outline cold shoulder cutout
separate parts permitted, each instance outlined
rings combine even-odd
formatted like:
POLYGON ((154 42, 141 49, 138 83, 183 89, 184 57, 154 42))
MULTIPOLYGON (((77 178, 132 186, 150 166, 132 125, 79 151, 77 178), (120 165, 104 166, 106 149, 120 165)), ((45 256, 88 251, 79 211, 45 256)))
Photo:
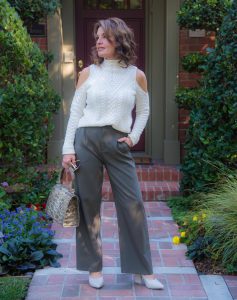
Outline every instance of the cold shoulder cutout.
POLYGON ((83 69, 80 73, 76 87, 76 89, 78 89, 86 82, 89 77, 90 73, 90 67, 87 67, 83 69))
POLYGON ((146 93, 147 93, 147 80, 145 75, 144 72, 139 69, 137 69, 136 76, 136 82, 141 89, 146 93))

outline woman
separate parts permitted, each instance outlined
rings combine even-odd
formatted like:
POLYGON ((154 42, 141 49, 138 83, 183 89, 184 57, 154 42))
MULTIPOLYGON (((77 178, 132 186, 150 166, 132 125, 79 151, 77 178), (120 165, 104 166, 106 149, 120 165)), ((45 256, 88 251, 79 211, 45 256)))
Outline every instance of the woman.
POLYGON ((103 177, 103 165, 107 169, 113 192, 117 213, 119 229, 119 238, 121 262, 121 271, 125 273, 135 273, 135 283, 144 283, 149 288, 162 290, 163 286, 153 275, 147 223, 141 193, 137 177, 135 164, 129 148, 137 143, 146 124, 149 114, 149 99, 147 89, 147 82, 144 73, 132 64, 135 58, 135 45, 133 33, 121 19, 115 18, 110 18, 96 23, 94 27, 94 33, 96 44, 92 51, 93 64, 82 70, 71 106, 70 115, 63 147, 63 160, 62 165, 66 168, 75 163, 76 159, 80 159, 80 172, 76 173, 75 183, 76 191, 80 196, 81 216, 81 221, 76 233, 77 269, 89 271, 89 283, 92 287, 101 288, 104 283, 102 273, 102 251, 100 233, 100 216, 101 196, 103 177), (131 113, 136 103, 136 118, 131 132, 132 117, 131 113))

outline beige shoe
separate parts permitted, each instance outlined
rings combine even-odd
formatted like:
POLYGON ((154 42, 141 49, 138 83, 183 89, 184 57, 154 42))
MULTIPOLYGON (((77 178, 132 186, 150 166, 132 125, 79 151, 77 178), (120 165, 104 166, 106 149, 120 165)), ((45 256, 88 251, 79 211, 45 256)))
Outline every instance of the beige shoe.
POLYGON ((157 279, 156 278, 152 279, 146 278, 142 275, 138 274, 135 274, 134 277, 134 282, 137 284, 145 284, 145 286, 149 289, 164 289, 164 285, 157 279))
POLYGON ((89 275, 89 285, 94 288, 98 288, 96 289, 102 288, 104 284, 104 280, 102 275, 98 277, 89 275))

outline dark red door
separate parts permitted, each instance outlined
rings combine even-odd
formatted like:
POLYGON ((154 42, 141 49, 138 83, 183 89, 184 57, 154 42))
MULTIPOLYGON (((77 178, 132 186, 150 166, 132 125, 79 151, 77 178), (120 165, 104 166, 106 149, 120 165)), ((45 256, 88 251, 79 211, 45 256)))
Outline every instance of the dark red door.
MULTIPOLYGON (((75 0, 76 24, 76 44, 77 66, 79 71, 81 66, 85 67, 91 64, 90 55, 91 47, 94 46, 93 27, 95 22, 100 19, 104 19, 110 17, 117 17, 122 19, 133 29, 137 46, 137 56, 138 58, 136 64, 138 68, 144 70, 145 56, 145 7, 144 0, 79 0, 75 0)), ((139 142, 134 148, 133 146, 133 151, 145 151, 145 136, 144 131, 139 142)), ((135 118, 135 109, 133 115, 135 118)))

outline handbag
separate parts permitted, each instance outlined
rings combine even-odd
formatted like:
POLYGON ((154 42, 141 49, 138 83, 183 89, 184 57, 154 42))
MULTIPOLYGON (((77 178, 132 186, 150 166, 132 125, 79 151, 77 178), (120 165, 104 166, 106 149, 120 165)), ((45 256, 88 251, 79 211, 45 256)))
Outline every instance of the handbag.
MULTIPOLYGON (((60 173, 58 181, 53 187, 49 195, 46 205, 46 212, 56 223, 60 224, 64 227, 78 227, 80 219, 79 208, 79 199, 77 195, 76 196, 72 187, 72 181, 74 176, 70 170, 70 173, 63 168, 60 173), (67 179, 70 174, 70 180, 67 179)), ((73 166, 74 172, 79 168, 74 165, 73 166)))

